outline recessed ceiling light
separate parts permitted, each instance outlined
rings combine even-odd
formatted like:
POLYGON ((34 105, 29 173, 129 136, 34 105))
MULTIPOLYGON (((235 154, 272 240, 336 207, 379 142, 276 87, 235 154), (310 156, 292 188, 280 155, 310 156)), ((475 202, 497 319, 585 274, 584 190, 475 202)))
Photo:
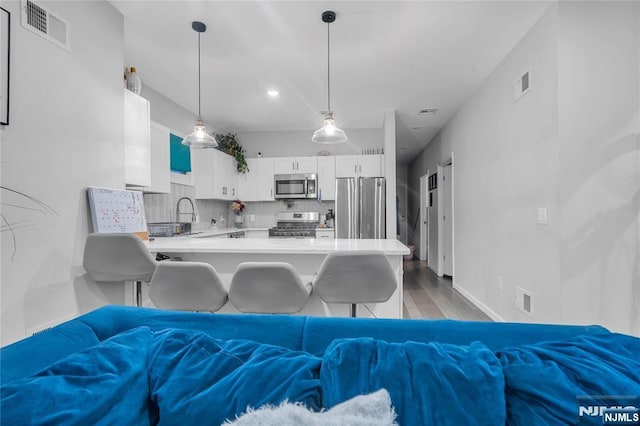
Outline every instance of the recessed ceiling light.
POLYGON ((276 97, 279 96, 279 92, 276 90, 268 90, 267 92, 268 96, 272 97, 276 97))
POLYGON ((418 113, 420 115, 431 115, 435 114, 438 110, 437 108, 423 108, 425 109, 421 109, 418 113))

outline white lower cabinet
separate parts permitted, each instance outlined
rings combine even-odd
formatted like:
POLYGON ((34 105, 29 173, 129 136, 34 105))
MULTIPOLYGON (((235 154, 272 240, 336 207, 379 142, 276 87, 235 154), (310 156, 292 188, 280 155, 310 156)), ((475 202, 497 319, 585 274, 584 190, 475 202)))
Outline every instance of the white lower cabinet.
POLYGON ((334 229, 332 228, 317 228, 315 232, 316 236, 316 239, 334 239, 335 237, 334 229))
POLYGON ((268 238, 269 234, 268 236, 269 231, 267 230, 248 230, 246 231, 245 232, 245 237, 248 238, 268 238))

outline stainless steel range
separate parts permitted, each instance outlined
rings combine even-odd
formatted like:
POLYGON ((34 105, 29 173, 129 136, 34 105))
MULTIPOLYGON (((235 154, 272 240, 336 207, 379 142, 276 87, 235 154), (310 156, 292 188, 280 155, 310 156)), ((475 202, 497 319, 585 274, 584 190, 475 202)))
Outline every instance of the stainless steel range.
POLYGON ((277 226, 269 229, 269 237, 284 238, 315 238, 315 230, 319 225, 319 212, 281 212, 276 214, 277 226))

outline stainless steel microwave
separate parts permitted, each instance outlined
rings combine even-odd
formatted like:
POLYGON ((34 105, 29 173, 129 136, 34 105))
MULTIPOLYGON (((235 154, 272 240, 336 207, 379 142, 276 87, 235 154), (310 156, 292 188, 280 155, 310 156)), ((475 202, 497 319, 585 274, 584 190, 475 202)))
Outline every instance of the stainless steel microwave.
POLYGON ((284 199, 317 198, 317 174, 277 174, 274 177, 275 199, 284 199))

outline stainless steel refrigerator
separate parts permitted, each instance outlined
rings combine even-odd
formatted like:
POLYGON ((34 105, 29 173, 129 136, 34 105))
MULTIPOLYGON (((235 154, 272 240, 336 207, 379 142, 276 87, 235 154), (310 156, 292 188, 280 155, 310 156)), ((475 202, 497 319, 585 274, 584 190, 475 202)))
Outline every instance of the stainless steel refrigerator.
POLYGON ((336 238, 386 239, 385 193, 386 195, 385 178, 377 177, 361 177, 359 178, 336 178, 335 213, 335 232, 336 238))

